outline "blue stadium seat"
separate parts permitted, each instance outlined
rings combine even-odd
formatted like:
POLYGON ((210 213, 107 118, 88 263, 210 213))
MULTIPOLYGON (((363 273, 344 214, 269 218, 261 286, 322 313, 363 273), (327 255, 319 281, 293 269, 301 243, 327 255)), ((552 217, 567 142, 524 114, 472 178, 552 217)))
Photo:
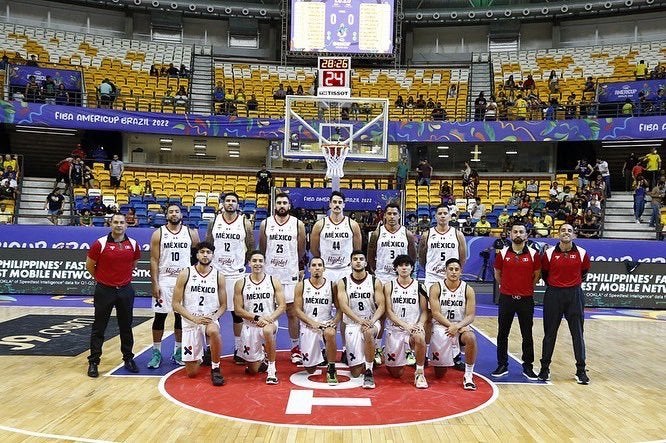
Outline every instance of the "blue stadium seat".
POLYGON ((92 221, 93 221, 93 226, 100 227, 106 226, 105 225, 105 217, 95 216, 92 221))
POLYGON ((201 220, 197 223, 196 227, 199 229, 207 229, 209 224, 209 221, 207 220, 201 220))

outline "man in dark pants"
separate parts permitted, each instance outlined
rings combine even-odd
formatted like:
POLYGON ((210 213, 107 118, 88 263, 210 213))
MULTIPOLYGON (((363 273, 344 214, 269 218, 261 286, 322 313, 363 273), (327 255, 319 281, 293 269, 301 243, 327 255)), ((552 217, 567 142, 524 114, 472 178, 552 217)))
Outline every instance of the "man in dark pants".
POLYGON ((538 376, 540 380, 546 381, 550 379, 550 365, 558 330, 563 314, 566 319, 571 333, 576 364, 576 371, 575 378, 578 383, 587 385, 590 381, 586 372, 585 353, 585 347, 583 335, 584 311, 585 296, 582 290, 581 284, 590 268, 590 260, 589 255, 585 249, 573 243, 574 236, 574 228, 569 224, 563 224, 559 230, 559 243, 553 248, 547 249, 542 256, 542 275, 547 286, 544 298, 543 312, 544 320, 544 337, 542 346, 541 369, 538 376))
POLYGON ((503 247, 496 255, 494 266, 495 279, 499 284, 499 302, 497 348, 497 356, 498 366, 492 373, 492 377, 501 377, 508 374, 508 339, 514 315, 518 316, 522 339, 522 357, 523 375, 531 380, 537 380, 537 375, 533 372, 534 353, 532 332, 534 308, 534 287, 540 276, 540 256, 538 252, 527 244, 527 234, 525 226, 519 223, 514 223, 511 228, 511 245, 503 247))
POLYGON ((135 293, 131 283, 132 273, 140 257, 140 249, 138 243, 126 235, 127 223, 123 214, 115 214, 110 218, 111 232, 108 236, 99 238, 92 244, 87 256, 86 267, 88 271, 97 282, 94 295, 94 320, 91 333, 89 364, 87 373, 89 377, 99 377, 98 367, 102 353, 105 331, 112 311, 115 306, 120 335, 124 366, 129 372, 137 373, 139 370, 134 360, 132 324, 134 299, 135 293))

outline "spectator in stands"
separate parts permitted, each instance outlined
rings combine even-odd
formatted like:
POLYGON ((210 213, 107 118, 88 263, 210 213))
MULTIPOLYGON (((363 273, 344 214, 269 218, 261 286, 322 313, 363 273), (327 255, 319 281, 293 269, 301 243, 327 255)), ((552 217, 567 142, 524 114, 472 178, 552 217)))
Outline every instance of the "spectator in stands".
POLYGON ((83 196, 81 200, 75 204, 75 210, 80 214, 82 214, 84 210, 90 210, 91 208, 91 204, 89 200, 89 198, 86 194, 86 196, 83 196))
POLYGON ((93 225, 92 214, 90 210, 88 209, 84 209, 81 213, 81 214, 78 220, 79 220, 79 225, 81 226, 92 227, 93 225))
POLYGON ((417 186, 430 186, 432 172, 433 170, 432 166, 429 163, 427 159, 422 159, 416 169, 418 175, 417 182, 417 186))
POLYGON ((638 176, 636 182, 636 187, 634 191, 634 216, 637 224, 641 224, 641 218, 644 211, 645 203, 645 197, 649 189, 649 182, 642 176, 638 176))
POLYGON ((448 181, 444 181, 441 186, 440 189, 439 195, 441 199, 441 203, 449 205, 453 199, 453 193, 448 181))
POLYGON ((556 120, 556 113, 558 106, 558 102, 556 98, 551 98, 549 101, 549 105, 546 109, 544 115, 544 119, 547 120, 556 120))
POLYGON ((565 105, 565 119, 572 119, 576 118, 576 95, 577 94, 574 93, 570 94, 565 105))
POLYGON ((436 105, 434 101, 430 96, 426 104, 426 108, 429 109, 434 109, 436 105))
POLYGON ((213 91, 213 98, 216 103, 220 103, 225 101, 225 91, 223 83, 220 81, 218 81, 213 91))
POLYGON ((598 195, 599 194, 592 194, 589 201, 586 202, 587 205, 586 210, 590 210, 596 216, 600 216, 602 211, 601 202, 598 195))
POLYGON ((41 89, 43 93, 45 104, 56 104, 56 93, 57 87, 55 82, 50 75, 47 75, 45 79, 41 85, 41 89))
POLYGON ((549 196, 557 198, 557 197, 559 193, 559 186, 558 182, 554 181, 555 182, 552 182, 550 187, 549 190, 549 196))
POLYGON ((517 87, 513 75, 509 75, 509 76, 505 83, 504 84, 504 91, 508 91, 509 97, 509 98, 513 99, 516 87, 517 87))
POLYGON ((47 196, 44 209, 47 210, 48 215, 50 220, 54 225, 58 225, 58 216, 62 215, 63 211, 63 204, 65 199, 63 195, 60 187, 55 187, 47 196))
POLYGON ((463 234, 463 235, 468 236, 470 236, 474 234, 474 224, 472 221, 471 217, 467 217, 469 218, 463 219, 462 224, 459 219, 458 223, 460 223, 460 227, 459 228, 463 234))
POLYGON ((114 99, 113 97, 114 91, 111 81, 106 77, 101 83, 98 88, 100 100, 100 106, 103 108, 110 108, 112 103, 114 99))
POLYGON ((533 232, 535 237, 539 238, 548 237, 550 233, 549 226, 545 222, 545 216, 541 216, 536 219, 533 225, 533 232))
POLYGON ((409 168, 407 164, 407 159, 404 157, 402 157, 399 162, 396 168, 395 176, 396 184, 396 189, 400 190, 405 189, 406 182, 408 176, 409 168))
POLYGON ((556 70, 551 70, 550 75, 549 73, 548 84, 549 92, 552 94, 559 94, 560 92, 559 80, 555 71, 556 70))
POLYGON ((12 155, 7 153, 4 157, 2 163, 2 168, 6 169, 9 166, 11 166, 13 171, 17 172, 18 174, 18 162, 16 158, 17 157, 12 157, 12 155))
POLYGON ((395 102, 395 107, 398 108, 404 108, 405 104, 402 95, 398 95, 398 96, 395 102))
POLYGON ((8 224, 12 224, 13 220, 13 212, 9 211, 7 208, 6 203, 2 202, 1 204, 0 202, 0 225, 8 224))
POLYGON ((633 168, 631 174, 633 178, 632 183, 631 190, 635 189, 639 177, 643 177, 643 175, 645 171, 645 163, 643 160, 639 160, 633 168))
POLYGON ((523 81, 522 90, 525 91, 531 91, 535 89, 536 89, 536 84, 533 78, 532 74, 528 74, 528 75, 527 79, 523 81))
POLYGON ((239 88, 234 98, 237 103, 245 103, 246 101, 246 96, 245 96, 243 88, 239 88))
POLYGON ((5 54, 4 53, 2 57, 0 60, 0 70, 6 70, 9 64, 9 59, 7 55, 5 54))
POLYGON ((405 107, 411 109, 415 107, 415 102, 414 97, 410 95, 406 103, 405 107))
POLYGON ((532 193, 534 194, 538 193, 538 184, 534 178, 531 178, 529 182, 529 183, 526 184, 525 188, 528 193, 532 193))
POLYGON ((421 235, 429 230, 431 226, 431 222, 430 218, 426 215, 422 215, 421 218, 418 223, 418 231, 421 235))
POLYGON ((451 84, 448 90, 448 97, 450 98, 454 98, 457 96, 458 88, 457 90, 457 85, 453 84, 451 84))
POLYGON ((290 85, 288 85, 286 89, 286 96, 295 95, 295 92, 292 86, 290 85))
POLYGON ((416 215, 412 214, 410 214, 407 218, 407 229, 413 234, 417 234, 418 232, 418 223, 416 215))
POLYGON ((16 200, 16 190, 10 186, 9 180, 0 180, 0 200, 16 200))
POLYGON ((144 192, 143 195, 146 196, 150 196, 154 197, 154 191, 152 187, 152 184, 150 180, 145 180, 143 188, 144 188, 144 192))
POLYGON ((632 174, 633 167, 639 162, 636 156, 632 151, 625 161, 623 165, 622 171, 622 175, 624 179, 625 184, 624 191, 631 191, 634 178, 632 174))
POLYGON ((536 195, 530 205, 530 208, 532 212, 540 212, 545 208, 546 204, 544 200, 543 201, 539 195, 536 195))
POLYGON ((84 165, 80 157, 76 156, 73 160, 70 166, 69 175, 70 182, 72 186, 83 186, 83 181, 84 165))
POLYGON ((604 159, 597 158, 596 163, 596 169, 602 178, 605 184, 605 197, 610 198, 611 196, 611 178, 609 168, 607 161, 603 160, 604 159))
MULTIPOLYGON (((451 218, 449 224, 449 226, 456 228, 459 228, 460 226, 460 222, 459 222, 457 213, 453 212, 450 212, 451 214, 451 218)), ((451 210, 451 206, 449 209, 451 210)))
POLYGON ((633 109, 634 107, 632 102, 630 98, 627 98, 624 104, 621 109, 622 113, 622 115, 626 117, 634 115, 633 114, 633 109))
POLYGON ((489 236, 491 231, 492 227, 485 214, 484 214, 476 224, 474 230, 476 236, 489 236))
POLYGON ((514 112, 516 120, 526 120, 527 116, 527 110, 528 106, 527 101, 523 98, 522 94, 518 94, 516 100, 514 104, 514 112))
POLYGON ((129 207, 127 212, 125 216, 128 228, 129 227, 135 227, 139 226, 139 221, 137 216, 136 215, 136 211, 133 207, 129 207))
POLYGON ((184 64, 181 64, 180 67, 179 72, 179 76, 183 78, 185 78, 189 77, 190 73, 189 68, 188 70, 184 64))
POLYGON ((135 178, 133 184, 128 187, 128 192, 129 196, 143 196, 144 194, 144 187, 140 182, 139 178, 135 178))
POLYGON ((166 74, 170 77, 178 77, 179 75, 179 69, 175 67, 173 63, 170 63, 168 69, 167 67, 166 74))
POLYGON ((445 109, 442 106, 441 102, 437 102, 436 106, 432 109, 431 114, 433 121, 442 121, 446 120, 447 116, 445 109))
POLYGON ((475 121, 482 121, 484 118, 486 109, 487 101, 484 95, 484 91, 481 91, 478 96, 475 100, 474 104, 475 118, 474 116, 475 121))
POLYGON ((259 104, 256 98, 255 94, 252 94, 250 99, 247 102, 247 107, 248 111, 258 111, 258 106, 259 104))
POLYGON ((105 216, 107 211, 106 207, 103 203, 101 197, 97 196, 98 197, 94 197, 92 202, 90 206, 90 209, 94 216, 105 216))
POLYGON ((21 65, 26 63, 26 61, 23 57, 19 51, 16 51, 12 61, 13 64, 21 65))
POLYGON ((648 182, 651 187, 656 185, 659 174, 662 164, 660 155, 659 155, 656 146, 650 152, 642 158, 646 165, 645 175, 648 182))
POLYGON ((297 87, 296 94, 297 95, 301 96, 305 95, 304 91, 303 86, 299 84, 297 87))
POLYGON ((184 86, 180 86, 180 87, 176 94, 174 98, 174 105, 178 107, 186 107, 188 103, 188 99, 187 92, 184 86))
POLYGON ((425 109, 427 104, 426 99, 425 101, 424 96, 422 93, 417 100, 415 104, 415 108, 420 109, 425 109))
POLYGON ((500 91, 497 100, 497 106, 498 110, 497 112, 499 120, 504 121, 508 119, 508 113, 509 103, 513 103, 508 101, 504 92, 505 91, 500 91))
POLYGON ((595 92, 596 88, 595 89, 595 84, 592 76, 588 76, 585 83, 583 91, 583 95, 587 92, 595 92))
POLYGON ((18 176, 16 171, 14 171, 12 166, 8 165, 0 175, 0 180, 7 183, 7 186, 15 190, 18 186, 18 176))
POLYGON ((28 82, 26 83, 24 95, 26 101, 34 103, 39 101, 41 95, 41 91, 40 87, 37 83, 34 75, 30 75, 28 78, 28 82))
POLYGON ((651 202, 651 207, 652 211, 650 220, 649 225, 651 227, 655 227, 659 218, 660 213, 662 205, 664 202, 666 191, 666 182, 664 179, 660 179, 650 192, 651 202))
POLYGON ((600 238, 600 226, 597 219, 594 215, 590 213, 586 213, 583 220, 583 223, 579 229, 578 236, 584 238, 596 239, 600 238))
POLYGON ((283 100, 285 99, 287 94, 282 83, 280 83, 277 90, 274 92, 273 96, 275 100, 283 100))
POLYGON ((484 120, 490 121, 494 121, 497 120, 498 108, 495 97, 491 95, 487 103, 485 111, 484 120))
POLYGON ((560 201, 557 196, 558 195, 552 195, 551 193, 551 197, 549 201, 547 202, 545 207, 548 212, 553 215, 557 214, 560 209, 560 201))
POLYGON ((519 177, 518 180, 514 181, 512 188, 512 192, 515 196, 515 194, 519 194, 526 190, 527 186, 527 184, 524 179, 523 177, 519 177))
POLYGON ((153 77, 159 77, 159 70, 157 69, 155 64, 152 64, 150 67, 149 75, 153 77))
POLYGON ((650 73, 650 79, 654 80, 663 79, 666 77, 666 70, 659 62, 650 73))
POLYGON ((475 223, 479 221, 484 214, 485 216, 486 210, 485 205, 481 201, 481 197, 476 197, 473 202, 469 203, 467 208, 467 212, 469 213, 473 223, 475 223))
POLYGON ((506 228, 509 218, 508 210, 505 207, 501 212, 497 219, 497 226, 500 228, 506 228))
POLYGON ((645 79, 648 71, 648 68, 644 60, 639 60, 641 61, 637 64, 635 72, 636 80, 640 80, 645 79))
POLYGON ((124 163, 120 160, 118 155, 116 154, 112 156, 112 160, 109 164, 110 179, 110 183, 111 187, 115 188, 119 188, 121 183, 123 172, 124 174, 124 163))
POLYGON ((70 96, 63 83, 60 83, 57 87, 55 94, 55 104, 57 105, 66 106, 70 104, 70 96))
POLYGON ((589 182, 593 173, 594 173, 594 169, 587 161, 587 159, 579 159, 573 171, 578 174, 578 189, 585 187, 589 182))
POLYGON ((255 193, 258 194, 270 194, 270 187, 272 183, 272 176, 271 172, 266 169, 266 164, 262 164, 261 168, 256 174, 257 184, 256 182, 255 193))
POLYGON ((65 183, 66 187, 68 188, 70 184, 69 173, 72 161, 73 161, 73 157, 67 157, 56 164, 57 170, 55 185, 53 186, 57 186, 61 181, 65 183))
POLYGON ((36 55, 32 54, 30 57, 30 61, 29 59, 26 63, 25 62, 26 66, 35 67, 39 67, 39 66, 36 55))

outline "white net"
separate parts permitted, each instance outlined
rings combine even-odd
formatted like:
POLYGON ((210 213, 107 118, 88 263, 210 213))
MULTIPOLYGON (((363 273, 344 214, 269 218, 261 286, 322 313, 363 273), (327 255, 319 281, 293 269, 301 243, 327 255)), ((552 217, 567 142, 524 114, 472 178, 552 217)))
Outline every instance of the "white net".
POLYGON ((333 190, 339 190, 339 184, 340 178, 344 177, 344 163, 350 150, 350 146, 343 144, 326 144, 321 146, 322 152, 327 165, 327 169, 326 178, 332 180, 332 186, 333 190))

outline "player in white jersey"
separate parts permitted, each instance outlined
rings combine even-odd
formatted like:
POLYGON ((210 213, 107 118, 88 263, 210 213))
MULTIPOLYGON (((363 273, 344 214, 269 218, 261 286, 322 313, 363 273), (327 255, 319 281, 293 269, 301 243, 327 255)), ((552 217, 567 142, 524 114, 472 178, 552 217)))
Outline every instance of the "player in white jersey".
POLYGON ((313 257, 309 264, 310 278, 299 282, 296 287, 294 304, 297 316, 301 321, 300 336, 303 365, 308 373, 313 373, 323 359, 321 340, 325 343, 327 367, 326 378, 328 385, 334 385, 338 383, 335 364, 337 351, 336 340, 336 328, 342 316, 336 298, 337 288, 333 282, 323 277, 325 271, 324 260, 319 257, 313 257))
POLYGON ((213 266, 225 276, 227 288, 227 306, 232 316, 234 339, 234 361, 238 364, 245 363, 238 354, 240 342, 240 336, 243 320, 235 314, 233 301, 235 283, 245 275, 245 265, 248 259, 247 253, 255 249, 255 243, 252 224, 244 215, 238 212, 239 196, 232 192, 226 194, 222 203, 222 208, 208 228, 206 240, 213 243, 216 248, 213 266))
POLYGON ((366 270, 366 258, 364 252, 359 250, 351 253, 352 274, 337 282, 338 290, 337 294, 339 307, 343 314, 343 320, 346 325, 346 334, 347 356, 352 376, 357 377, 364 373, 363 388, 370 389, 375 387, 373 372, 373 363, 375 350, 374 341, 380 329, 379 320, 384 313, 385 307, 382 283, 366 270))
POLYGON ((352 251, 361 249, 362 243, 361 230, 357 222, 344 215, 345 201, 344 194, 338 191, 333 191, 329 201, 330 215, 317 221, 314 225, 310 237, 310 251, 313 257, 321 257, 324 261, 325 268, 324 277, 334 283, 351 273, 350 255, 352 251))
POLYGON ((295 364, 302 364, 302 358, 299 346, 299 321, 295 314, 295 310, 293 306, 294 296, 294 291, 296 284, 302 276, 301 272, 304 268, 303 258, 305 257, 306 238, 305 227, 302 221, 290 215, 291 203, 287 194, 280 193, 275 196, 275 214, 261 222, 259 237, 260 249, 265 255, 265 272, 278 280, 282 284, 287 308, 288 328, 291 341, 291 361, 295 364))
POLYGON ((220 361, 222 350, 222 341, 220 333, 219 319, 226 310, 226 288, 224 276, 211 265, 215 248, 213 244, 206 242, 199 242, 195 248, 196 252, 197 264, 184 269, 179 273, 173 295, 173 310, 182 316, 183 328, 183 359, 188 377, 195 377, 198 372, 207 339, 211 349, 211 378, 213 386, 220 386, 225 383, 220 368, 220 361))
POLYGON ((445 278, 445 265, 446 261, 452 258, 459 259, 462 268, 466 260, 467 250, 464 235, 460 231, 449 225, 450 217, 449 207, 445 204, 439 204, 436 210, 436 226, 428 230, 421 238, 419 242, 419 260, 421 264, 425 269, 426 273, 425 281, 426 289, 429 290, 431 285, 435 282, 443 282, 445 278))
POLYGON ((424 374, 425 356, 426 350, 424 325, 427 320, 427 295, 422 285, 412 277, 415 262, 409 255, 398 255, 394 261, 394 266, 399 276, 384 285, 384 295, 386 306, 386 315, 388 319, 386 330, 386 364, 389 374, 394 377, 399 378, 403 375, 405 365, 407 365, 407 352, 414 348, 416 356, 415 386, 420 389, 428 388, 428 384, 424 374))
MULTIPOLYGON (((173 312, 172 305, 173 292, 177 278, 181 270, 191 265, 192 247, 199 243, 199 236, 198 232, 185 226, 182 222, 182 215, 180 206, 176 204, 171 204, 167 207, 166 214, 167 224, 155 230, 151 237, 151 247, 150 264, 153 300, 154 319, 152 326, 152 333, 153 345, 151 358, 146 367, 154 369, 160 366, 162 359, 162 353, 161 344, 164 332, 165 323, 168 313, 173 312)), ((174 312, 174 329, 175 341, 172 362, 182 365, 182 320, 180 314, 174 312)))
MULTIPOLYGON (((400 219, 400 206, 395 203, 388 203, 385 208, 383 221, 371 235, 368 245, 368 268, 384 285, 397 277, 393 262, 397 256, 407 254, 416 262, 417 256, 414 235, 402 225, 400 219)), ((375 364, 381 364, 383 357, 381 342, 383 334, 383 318, 382 321, 382 328, 375 344, 375 364)), ((409 364, 415 363, 413 354, 411 350, 408 356, 409 364)))
POLYGON ((460 279, 462 270, 460 260, 456 258, 449 258, 445 265, 446 278, 443 283, 436 282, 430 287, 429 296, 433 327, 431 343, 430 364, 435 367, 435 374, 437 378, 443 377, 446 372, 446 367, 454 365, 454 358, 459 352, 460 345, 465 347, 465 372, 463 378, 463 389, 468 390, 476 390, 476 386, 473 380, 473 370, 477 352, 476 336, 469 325, 475 320, 475 293, 473 288, 460 279))
POLYGON ((279 280, 265 272, 265 259, 263 253, 259 251, 251 251, 249 261, 251 273, 235 283, 234 302, 237 315, 244 319, 241 335, 241 355, 247 363, 247 371, 251 373, 267 372, 266 384, 278 384, 275 362, 276 358, 276 335, 278 328, 278 318, 285 311, 286 307, 282 286, 279 280), (267 358, 267 363, 263 361, 267 358))

